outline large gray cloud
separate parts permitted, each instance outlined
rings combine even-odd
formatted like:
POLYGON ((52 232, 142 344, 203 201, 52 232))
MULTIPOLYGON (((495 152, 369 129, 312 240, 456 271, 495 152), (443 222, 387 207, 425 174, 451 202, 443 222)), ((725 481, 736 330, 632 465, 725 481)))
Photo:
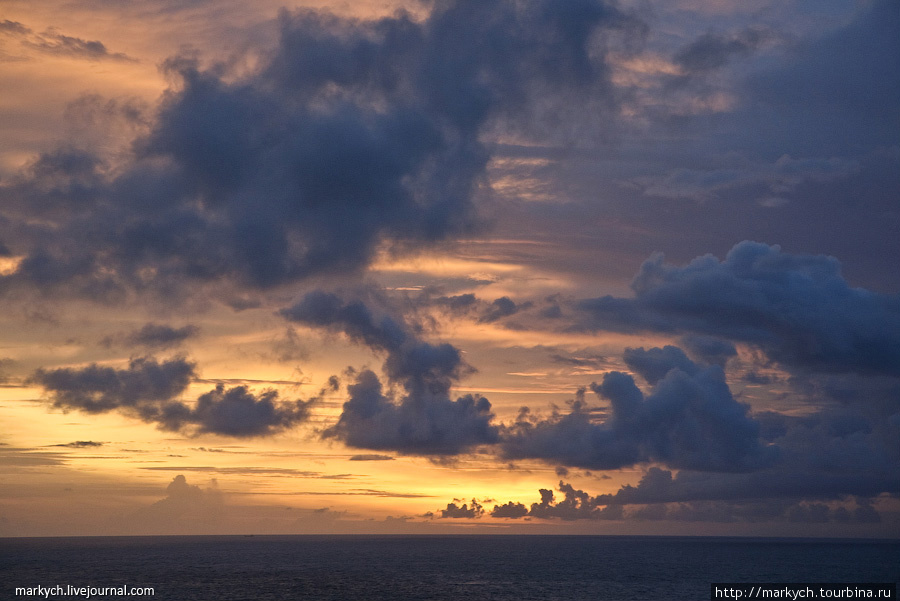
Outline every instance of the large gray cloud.
POLYGON ((131 359, 127 368, 117 369, 94 364, 84 368, 38 369, 30 379, 45 389, 55 407, 65 410, 77 410, 95 414, 115 411, 155 424, 161 429, 196 435, 209 433, 237 437, 249 437, 270 435, 300 423, 308 417, 310 401, 281 401, 276 391, 270 390, 255 395, 245 385, 227 389, 222 385, 200 396, 193 407, 179 400, 196 374, 194 364, 182 358, 159 361, 153 358, 131 359))
POLYGON ((369 263, 377 248, 416 246, 474 231, 477 223, 474 195, 482 184, 490 153, 479 137, 488 122, 525 112, 538 92, 576 90, 607 92, 608 78, 602 34, 635 22, 601 0, 571 2, 457 1, 437 3, 428 17, 420 22, 405 14, 364 23, 305 10, 280 13, 280 41, 253 72, 237 75, 221 64, 204 69, 194 57, 172 57, 163 67, 178 84, 167 92, 149 132, 135 142, 133 159, 112 169, 96 152, 75 143, 44 154, 2 189, 5 208, 0 237, 13 253, 25 257, 15 272, 0 277, 0 289, 27 283, 46 293, 74 293, 108 301, 120 300, 127 290, 166 292, 185 278, 210 281, 225 278, 256 287, 271 287, 317 274, 359 271, 369 263))
POLYGON ((463 360, 459 350, 447 343, 434 344, 421 340, 419 332, 404 319, 385 310, 379 314, 361 300, 345 300, 335 294, 317 291, 309 293, 293 306, 280 312, 284 317, 295 322, 343 333, 354 341, 386 354, 383 370, 391 383, 402 388, 402 392, 386 391, 378 376, 369 369, 356 374, 354 383, 348 386, 349 400, 345 403, 338 423, 325 431, 325 436, 338 438, 350 446, 378 450, 393 450, 402 453, 433 455, 455 455, 477 445, 495 443, 499 433, 492 421, 491 403, 485 398, 475 395, 465 395, 453 401, 450 396, 452 384, 471 369, 463 360))
POLYGON ((592 384, 592 390, 610 403, 608 414, 601 420, 582 399, 573 403, 571 412, 541 420, 524 414, 504 432, 502 454, 509 459, 538 458, 566 465, 594 469, 613 469, 646 462, 661 462, 676 468, 718 471, 745 471, 757 469, 776 460, 777 450, 766 445, 760 438, 760 425, 750 416, 749 407, 736 401, 730 391, 721 368, 717 366, 703 367, 694 363, 674 346, 664 349, 630 349, 625 355, 630 367, 646 374, 654 389, 646 395, 638 388, 632 376, 621 372, 608 372, 599 384, 592 384))
POLYGON ((653 331, 677 333, 697 333, 756 345, 772 359, 791 369, 827 372, 851 372, 900 376, 900 298, 851 287, 842 276, 839 262, 832 257, 788 254, 778 247, 744 241, 734 247, 722 262, 710 255, 699 257, 683 267, 665 265, 662 255, 656 255, 645 262, 632 282, 635 298, 603 297, 581 301, 580 307, 588 317, 586 328, 626 331, 653 331))
POLYGON ((94 364, 81 369, 67 368, 48 370, 39 368, 32 377, 33 381, 52 394, 54 405, 59 408, 80 410, 90 413, 100 413, 124 407, 138 408, 142 406, 155 407, 160 403, 165 403, 181 395, 195 375, 195 364, 183 358, 177 358, 160 362, 152 358, 137 358, 131 360, 127 368, 119 369, 94 364))

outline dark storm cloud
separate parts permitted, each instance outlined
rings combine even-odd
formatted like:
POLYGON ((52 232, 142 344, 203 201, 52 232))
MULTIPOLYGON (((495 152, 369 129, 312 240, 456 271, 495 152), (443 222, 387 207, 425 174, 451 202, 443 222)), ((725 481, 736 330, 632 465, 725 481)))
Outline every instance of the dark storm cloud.
POLYGON ((243 385, 227 389, 222 385, 200 396, 193 407, 178 400, 195 375, 195 365, 182 357, 160 362, 152 358, 131 359, 128 368, 122 369, 93 365, 80 369, 65 368, 53 370, 40 369, 33 374, 32 381, 45 389, 56 407, 65 410, 74 409, 91 413, 119 412, 155 424, 162 430, 180 431, 193 435, 208 433, 237 437, 248 437, 269 435, 293 426, 307 419, 309 401, 281 401, 276 391, 265 391, 256 395, 243 385))
POLYGON ((599 423, 582 399, 573 403, 571 412, 542 420, 533 418, 526 412, 511 426, 506 428, 502 438, 502 455, 509 459, 536 458, 566 465, 591 469, 612 469, 653 461, 684 469, 720 471, 744 471, 757 469, 775 460, 778 449, 766 447, 759 438, 760 425, 750 416, 748 406, 738 403, 731 394, 722 371, 718 366, 701 367, 692 362, 676 347, 665 349, 632 349, 626 355, 626 361, 643 371, 654 386, 647 396, 638 388, 630 375, 619 372, 608 372, 600 383, 591 384, 591 390, 610 403, 611 416, 599 423))
POLYGON ((827 372, 851 372, 900 376, 900 298, 851 287, 842 276, 839 262, 831 257, 787 254, 778 247, 743 241, 734 247, 722 262, 710 255, 699 257, 683 267, 666 265, 658 254, 646 261, 633 281, 634 298, 605 297, 580 301, 580 308, 589 316, 588 327, 599 330, 648 331, 703 334, 754 345, 764 351, 769 358, 791 369, 827 372))
POLYGON ((434 455, 453 455, 476 445, 497 442, 497 428, 491 422, 493 418, 490 402, 485 397, 466 395, 451 401, 450 390, 455 381, 473 370, 463 360, 459 350, 447 343, 432 344, 421 340, 416 329, 402 318, 386 310, 377 312, 360 300, 345 300, 334 294, 317 291, 307 294, 295 305, 279 313, 291 321, 346 334, 352 340, 386 354, 383 370, 391 383, 402 388, 402 393, 387 392, 376 374, 369 370, 360 371, 348 389, 349 399, 345 404, 338 423, 324 432, 326 436, 338 438, 350 446, 378 450, 393 450, 402 453, 434 455))
MULTIPOLYGON (((204 70, 194 58, 174 57, 164 64, 168 75, 179 83, 169 90, 148 133, 136 141, 134 161, 112 171, 90 149, 76 148, 47 153, 2 192, 15 222, 26 227, 8 226, 10 249, 25 257, 16 273, 2 277, 0 288, 29 283, 44 292, 86 295, 99 300, 118 301, 127 290, 169 292, 186 280, 212 281, 224 278, 257 287, 272 287, 314 275, 354 272, 367 267, 377 248, 417 246, 473 232, 478 221, 473 195, 482 184, 490 154, 478 137, 490 122, 525 112, 546 90, 608 93, 603 34, 636 22, 599 0, 572 2, 438 2, 429 17, 419 22, 404 14, 369 22, 342 19, 311 11, 281 12, 279 43, 255 72, 236 77, 220 64, 204 70)), ((59 37, 52 48, 102 53, 103 48, 59 37)))

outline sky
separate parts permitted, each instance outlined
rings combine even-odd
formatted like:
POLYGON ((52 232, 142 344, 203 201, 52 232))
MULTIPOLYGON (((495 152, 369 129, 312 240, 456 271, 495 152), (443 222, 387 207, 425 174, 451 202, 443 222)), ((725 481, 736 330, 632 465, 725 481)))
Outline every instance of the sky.
POLYGON ((206 1, 2 0, 0 29, 0 536, 177 534, 490 533, 900 537, 900 6, 891 0, 533 0, 206 1))

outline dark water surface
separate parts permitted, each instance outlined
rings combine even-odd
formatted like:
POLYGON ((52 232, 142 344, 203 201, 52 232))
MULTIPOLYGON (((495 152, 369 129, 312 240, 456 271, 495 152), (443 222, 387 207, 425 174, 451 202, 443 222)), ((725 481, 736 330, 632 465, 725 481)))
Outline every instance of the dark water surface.
MULTIPOLYGON (((142 599, 189 601, 273 600, 394 601, 519 601, 708 600, 711 582, 900 582, 900 542, 808 540, 565 536, 237 536, 233 537, 153 537, 0 539, 0 599, 38 599, 14 595, 16 587, 56 586, 154 586, 154 597, 94 597, 106 599, 142 599)), ((50 599, 78 599, 82 598, 50 595, 50 599)))

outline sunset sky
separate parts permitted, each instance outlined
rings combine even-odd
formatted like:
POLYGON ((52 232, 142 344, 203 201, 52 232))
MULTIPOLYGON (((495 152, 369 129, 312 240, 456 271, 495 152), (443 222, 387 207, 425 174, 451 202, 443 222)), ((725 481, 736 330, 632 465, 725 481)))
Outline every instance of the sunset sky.
POLYGON ((246 533, 590 533, 900 537, 900 6, 895 0, 408 0, 404 1, 2 0, 0 12, 0 536, 246 533))

